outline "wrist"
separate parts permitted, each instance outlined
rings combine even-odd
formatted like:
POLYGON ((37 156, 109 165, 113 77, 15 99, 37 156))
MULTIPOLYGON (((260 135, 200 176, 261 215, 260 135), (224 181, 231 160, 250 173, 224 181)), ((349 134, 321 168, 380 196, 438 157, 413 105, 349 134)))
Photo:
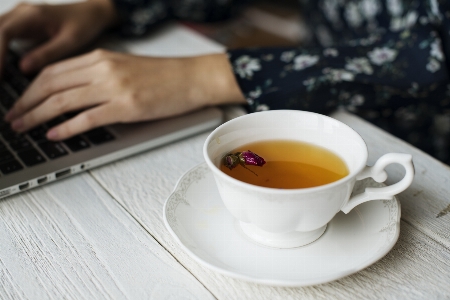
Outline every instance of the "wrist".
POLYGON ((194 84, 192 85, 191 94, 196 101, 203 101, 203 105, 216 105, 236 103, 236 104, 241 103, 242 104, 246 103, 245 98, 238 84, 229 61, 227 54, 223 53, 195 57, 193 61, 195 65, 193 74, 186 76, 193 76, 194 84))

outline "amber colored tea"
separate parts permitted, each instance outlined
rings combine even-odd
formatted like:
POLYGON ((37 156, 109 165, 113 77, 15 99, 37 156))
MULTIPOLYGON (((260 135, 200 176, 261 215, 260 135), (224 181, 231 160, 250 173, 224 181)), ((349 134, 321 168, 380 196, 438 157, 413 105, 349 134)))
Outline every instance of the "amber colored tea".
POLYGON ((245 151, 249 150, 261 156, 267 163, 261 167, 257 166, 238 166, 231 170, 223 165, 219 166, 222 171, 236 179, 252 184, 265 187, 289 189, 314 187, 330 183, 339 180, 350 173, 344 161, 334 153, 324 148, 312 144, 295 141, 281 140, 271 140, 258 142, 247 144, 236 149, 230 149, 232 153, 245 151), (249 168, 252 172, 245 168, 249 168))

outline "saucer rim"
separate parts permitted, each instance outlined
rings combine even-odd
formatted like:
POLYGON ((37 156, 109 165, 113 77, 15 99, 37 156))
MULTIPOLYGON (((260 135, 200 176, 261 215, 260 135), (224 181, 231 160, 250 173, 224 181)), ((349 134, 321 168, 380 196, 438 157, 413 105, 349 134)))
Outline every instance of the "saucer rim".
MULTIPOLYGON (((372 265, 384 257, 390 252, 397 242, 400 234, 401 204, 396 195, 394 199, 389 201, 396 201, 398 210, 395 226, 395 233, 390 243, 386 245, 384 251, 380 251, 382 248, 374 254, 373 259, 366 260, 366 263, 360 265, 356 268, 336 273, 331 276, 323 276, 319 279, 305 280, 288 280, 256 278, 248 275, 244 275, 218 267, 200 258, 187 247, 180 239, 170 225, 166 214, 169 201, 180 186, 183 181, 183 179, 196 169, 206 166, 207 168, 207 172, 212 172, 206 162, 203 162, 187 170, 178 180, 174 188, 166 200, 163 207, 163 220, 166 228, 181 248, 194 260, 201 265, 219 273, 236 279, 240 279, 245 281, 264 285, 282 287, 299 287, 312 286, 326 283, 337 280, 356 273, 372 265)), ((277 248, 272 248, 282 251, 287 249, 277 248)))

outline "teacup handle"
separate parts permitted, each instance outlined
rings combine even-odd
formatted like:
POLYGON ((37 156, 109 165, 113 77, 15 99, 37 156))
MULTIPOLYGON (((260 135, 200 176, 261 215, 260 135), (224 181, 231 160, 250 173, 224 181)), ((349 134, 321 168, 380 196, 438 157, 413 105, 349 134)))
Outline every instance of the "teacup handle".
POLYGON ((346 214, 352 210, 356 206, 362 203, 372 200, 392 200, 395 195, 405 190, 412 183, 415 171, 412 161, 412 155, 408 154, 394 153, 388 153, 379 158, 373 166, 366 166, 355 179, 360 180, 371 177, 378 182, 384 182, 388 176, 384 169, 388 165, 394 163, 400 164, 406 169, 406 174, 402 180, 392 185, 379 188, 367 187, 364 192, 350 198, 348 202, 340 209, 346 214))

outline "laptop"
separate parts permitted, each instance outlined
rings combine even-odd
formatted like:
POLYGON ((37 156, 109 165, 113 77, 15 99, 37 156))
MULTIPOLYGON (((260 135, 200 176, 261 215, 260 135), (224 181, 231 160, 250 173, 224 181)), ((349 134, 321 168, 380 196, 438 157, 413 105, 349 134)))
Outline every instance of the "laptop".
MULTIPOLYGON (((11 130, 9 124, 3 122, 3 116, 29 84, 29 80, 21 74, 17 67, 18 59, 17 55, 8 55, 3 73, 3 79, 0 83, 0 199, 36 187, 124 158, 216 127, 222 123, 223 115, 221 109, 212 107, 204 109, 180 116, 156 121, 127 124, 118 124, 94 129, 61 142, 54 142, 44 139, 47 129, 74 115, 69 114, 59 117, 33 129, 24 134, 18 134, 11 130)), ((221 46, 179 25, 171 24, 152 36, 140 41, 121 41, 117 39, 110 39, 101 43, 110 49, 142 55, 165 56, 179 56, 218 52, 223 50, 221 46)))

